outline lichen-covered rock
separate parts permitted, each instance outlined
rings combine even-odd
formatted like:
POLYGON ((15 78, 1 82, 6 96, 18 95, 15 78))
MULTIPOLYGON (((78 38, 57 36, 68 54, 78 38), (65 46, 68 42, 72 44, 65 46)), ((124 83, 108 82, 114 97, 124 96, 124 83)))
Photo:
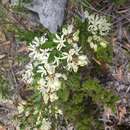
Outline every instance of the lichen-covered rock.
POLYGON ((50 32, 56 32, 59 26, 60 27, 62 25, 64 17, 64 11, 66 4, 67 0, 33 0, 32 3, 27 6, 26 7, 30 10, 34 12, 38 13, 39 19, 40 17, 40 22, 44 27, 48 28, 50 32))

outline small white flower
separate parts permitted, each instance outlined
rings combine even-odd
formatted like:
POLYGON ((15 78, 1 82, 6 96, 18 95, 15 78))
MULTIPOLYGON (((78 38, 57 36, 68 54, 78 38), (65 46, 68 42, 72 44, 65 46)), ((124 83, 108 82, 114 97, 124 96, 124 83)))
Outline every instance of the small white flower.
POLYGON ((40 80, 38 82, 40 88, 42 91, 43 86, 45 89, 47 85, 47 81, 43 78, 40 78, 40 80))
POLYGON ((67 26, 69 27, 67 28, 68 30, 68 34, 71 34, 73 31, 73 25, 72 24, 67 26))
POLYGON ((58 98, 58 97, 56 93, 52 93, 54 94, 50 94, 50 101, 53 102, 59 99, 58 98))
POLYGON ((81 49, 81 47, 78 47, 78 44, 76 42, 74 45, 73 43, 73 47, 75 50, 75 54, 78 55, 80 54, 78 53, 82 51, 80 51, 81 49))
POLYGON ((74 55, 77 55, 75 56, 79 55, 79 52, 81 48, 79 48, 77 44, 73 44, 73 48, 69 50, 69 53, 65 52, 61 53, 63 54, 63 58, 68 60, 66 61, 68 62, 72 61, 74 55))
POLYGON ((21 114, 24 112, 24 106, 22 104, 18 104, 20 105, 16 108, 18 108, 18 113, 21 114))
POLYGON ((40 53, 36 46, 35 45, 31 45, 28 47, 31 52, 29 53, 29 57, 33 60, 35 60, 36 59, 38 54, 40 53))
POLYGON ((54 92, 60 89, 61 85, 60 77, 61 78, 65 80, 66 80, 66 76, 62 74, 58 73, 54 73, 56 74, 50 75, 46 77, 47 83, 48 88, 50 88, 51 92, 54 92))
POLYGON ((68 33, 67 29, 65 28, 63 28, 62 31, 62 33, 66 36, 68 33))
POLYGON ((95 50, 93 51, 97 51, 97 44, 94 44, 94 41, 98 42, 97 41, 99 42, 100 39, 99 38, 97 35, 95 35, 93 36, 88 37, 88 41, 90 45, 91 48, 95 50))
POLYGON ((71 24, 70 26, 69 24, 67 28, 63 28, 62 31, 63 35, 66 35, 64 36, 71 34, 73 31, 73 25, 71 24))
POLYGON ((29 84, 31 84, 33 81, 33 76, 32 78, 33 74, 33 73, 29 71, 25 71, 27 72, 22 75, 24 81, 28 83, 29 84))
POLYGON ((40 38, 41 46, 42 44, 43 46, 44 42, 45 44, 48 39, 46 38, 46 34, 40 38))
POLYGON ((99 41, 97 42, 101 41, 101 37, 96 35, 92 35, 94 36, 92 37, 94 41, 99 41))
POLYGON ((72 55, 73 57, 74 53, 71 49, 69 52, 70 53, 65 52, 61 53, 63 54, 63 59, 67 59, 67 62, 72 61, 72 57, 73 59, 72 55))
POLYGON ((87 41, 90 43, 91 41, 92 43, 93 37, 92 36, 89 36, 87 41))
POLYGON ((78 65, 80 66, 84 66, 88 64, 88 61, 87 56, 83 55, 79 55, 81 56, 78 56, 78 65))
POLYGON ((73 70, 75 72, 79 71, 78 70, 78 65, 74 62, 68 62, 67 65, 67 70, 72 71, 73 70))
POLYGON ((33 66, 32 63, 28 63, 25 67, 27 71, 28 70, 32 71, 33 70, 33 66))
POLYGON ((107 43, 105 41, 101 41, 103 42, 100 42, 100 45, 104 48, 108 47, 107 46, 107 43))
POLYGON ((42 66, 38 66, 37 73, 40 73, 41 75, 42 78, 43 76, 47 75, 47 73, 44 67, 42 66))
POLYGON ((44 65, 45 68, 48 74, 51 75, 55 73, 55 70, 56 66, 52 64, 47 63, 47 64, 44 65))
POLYGON ((63 111, 56 106, 55 107, 55 112, 58 114, 63 115, 63 111))
POLYGON ((28 117, 30 113, 29 111, 26 111, 25 114, 26 117, 28 117))
POLYGON ((51 123, 48 119, 44 118, 43 117, 41 129, 44 130, 50 130, 51 128, 51 123))
POLYGON ((37 48, 40 44, 40 41, 38 37, 35 37, 33 41, 32 40, 32 44, 36 46, 37 48))
POLYGON ((42 64, 47 64, 48 62, 49 57, 50 55, 50 51, 52 50, 48 49, 40 49, 40 51, 41 51, 39 55, 37 55, 37 61, 38 61, 42 64))
POLYGON ((53 65, 59 66, 60 62, 60 59, 62 58, 54 56, 54 60, 52 64, 55 64, 53 65))
POLYGON ((41 54, 46 56, 47 54, 48 56, 48 52, 49 53, 53 50, 49 48, 47 49, 40 49, 41 54))
POLYGON ((43 95, 44 103, 47 104, 49 100, 49 94, 47 93, 43 93, 43 95))
POLYGON ((33 71, 33 67, 32 63, 30 63, 26 65, 25 68, 26 71, 23 73, 22 78, 23 80, 30 84, 32 83, 33 79, 33 75, 34 75, 33 71))
MULTIPOLYGON (((56 92, 57 91, 60 89, 61 85, 61 83, 59 79, 54 79, 53 86, 56 92)), ((51 88, 52 88, 52 87, 51 86, 51 88)))
POLYGON ((53 42, 58 43, 57 47, 57 51, 58 49, 59 51, 64 47, 67 45, 63 44, 67 41, 64 39, 64 35, 61 36, 61 37, 56 34, 55 37, 56 35, 56 39, 53 39, 53 42))
POLYGON ((32 44, 36 46, 36 47, 40 47, 38 46, 42 45, 48 40, 45 36, 45 35, 39 38, 37 37, 36 36, 32 42, 32 44))
POLYGON ((90 46, 93 50, 94 48, 94 51, 97 51, 97 44, 95 44, 92 42, 91 41, 90 46))
POLYGON ((100 16, 96 15, 93 14, 88 17, 89 22, 88 20, 89 24, 88 31, 89 31, 93 34, 96 34, 98 30, 99 18, 99 17, 100 16))
POLYGON ((21 101, 18 105, 18 108, 17 106, 19 114, 23 113, 24 111, 24 107, 26 104, 26 102, 25 101, 21 101))
POLYGON ((107 35, 111 28, 111 24, 107 22, 107 21, 106 17, 103 17, 103 15, 100 19, 100 24, 98 26, 100 35, 102 36, 107 35))
POLYGON ((79 41, 79 30, 77 30, 73 35, 73 40, 77 42, 79 41))
POLYGON ((84 17, 87 18, 89 17, 89 12, 86 10, 84 13, 84 17))
POLYGON ((68 38, 67 40, 68 44, 73 44, 73 42, 72 38, 68 38))
POLYGON ((48 83, 45 82, 44 84, 44 81, 40 81, 38 82, 40 86, 39 85, 40 89, 39 87, 40 92, 44 95, 44 94, 48 93, 47 85, 46 84, 48 83))
POLYGON ((48 81, 47 85, 49 89, 50 87, 50 91, 53 92, 58 91, 59 90, 61 86, 61 81, 60 83, 59 79, 55 79, 51 78, 53 79, 49 78, 48 79, 47 83, 48 81))

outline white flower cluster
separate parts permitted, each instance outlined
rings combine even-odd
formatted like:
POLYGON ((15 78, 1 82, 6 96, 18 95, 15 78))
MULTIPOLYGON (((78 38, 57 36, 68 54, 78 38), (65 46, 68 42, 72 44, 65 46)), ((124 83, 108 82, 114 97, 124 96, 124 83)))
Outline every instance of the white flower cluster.
POLYGON ((34 77, 33 69, 33 65, 30 63, 26 65, 25 68, 26 69, 25 72, 22 77, 23 77, 23 80, 27 81, 29 84, 33 82, 33 75, 34 77))
POLYGON ((23 75, 23 80, 25 80, 29 84, 33 82, 34 73, 33 72, 34 68, 36 68, 36 73, 40 74, 40 78, 38 82, 40 89, 43 94, 45 104, 46 102, 47 104, 49 100, 50 101, 52 102, 59 98, 56 96, 56 92, 60 87, 61 81, 60 83, 60 78, 62 78, 66 79, 64 75, 59 73, 57 73, 55 72, 56 66, 53 64, 48 62, 49 56, 52 49, 41 49, 41 45, 43 45, 47 40, 45 36, 44 36, 40 38, 37 38, 37 36, 29 47, 30 51, 31 51, 29 55, 31 62, 27 65, 25 69, 26 69, 25 73, 23 75))
POLYGON ((43 37, 39 38, 35 37, 29 47, 30 52, 29 56, 31 60, 29 64, 26 66, 25 70, 26 70, 24 74, 23 75, 23 80, 30 84, 31 82, 32 84, 36 76, 34 75, 40 75, 40 78, 36 78, 39 80, 37 81, 38 87, 43 94, 44 102, 46 104, 49 102, 53 102, 58 99, 57 92, 60 89, 61 85, 61 80, 67 80, 66 75, 58 72, 60 67, 62 72, 64 70, 77 72, 79 67, 80 66, 84 66, 88 64, 88 60, 86 55, 83 55, 80 46, 79 48, 77 43, 79 39, 79 36, 78 38, 79 31, 77 31, 73 33, 73 26, 71 25, 69 25, 67 29, 65 28, 63 28, 62 33, 64 33, 60 36, 57 34, 56 34, 54 39, 50 42, 54 42, 52 43, 56 44, 56 47, 46 48, 42 47, 46 44, 48 44, 48 40, 45 34, 43 37), (59 54, 58 56, 56 55, 54 56, 52 61, 49 61, 49 59, 54 51, 55 51, 59 54), (61 69, 61 63, 63 67, 61 69), (72 35, 71 37, 69 36, 72 35))
POLYGON ((47 119, 43 118, 42 123, 42 127, 41 125, 42 130, 50 130, 51 128, 51 121, 50 123, 47 119))
POLYGON ((88 32, 89 30, 92 34, 96 35, 95 34, 97 35, 98 34, 102 36, 107 35, 111 28, 111 24, 109 23, 108 22, 105 16, 100 16, 96 14, 89 14, 88 11, 84 11, 86 12, 84 14, 86 19, 88 19, 88 25, 89 23, 88 28, 88 32))
POLYGON ((84 14, 85 17, 88 21, 88 31, 92 33, 92 36, 89 36, 88 39, 88 43, 89 43, 91 48, 96 52, 99 45, 100 46, 104 48, 108 47, 107 46, 107 42, 100 36, 104 36, 107 35, 111 28, 111 25, 107 20, 105 16, 100 16, 97 14, 89 14, 88 11, 85 11, 84 14))
POLYGON ((87 55, 82 55, 78 54, 80 53, 80 49, 82 49, 78 47, 77 44, 74 44, 72 50, 71 48, 67 54, 67 52, 63 52, 64 58, 68 59, 67 60, 67 66, 65 68, 69 71, 74 70, 72 71, 77 72, 79 67, 80 66, 84 66, 88 64, 88 60, 86 56, 87 55))
POLYGON ((99 45, 103 47, 104 48, 108 47, 107 46, 107 41, 106 41, 102 38, 100 36, 94 35, 93 36, 89 36, 88 38, 88 42, 89 42, 91 48, 96 52, 99 45))
MULTIPOLYGON (((60 52, 61 51, 62 56, 63 57, 59 58, 67 61, 67 65, 63 67, 67 70, 70 71, 72 71, 77 72, 79 67, 80 66, 84 66, 88 64, 88 59, 86 55, 80 54, 82 53, 81 48, 80 46, 79 48, 77 43, 79 40, 79 30, 77 30, 77 31, 73 33, 73 25, 69 25, 67 28, 63 28, 62 30, 62 34, 63 33, 61 37, 56 34, 56 39, 52 40, 56 43, 58 43, 57 48, 60 52), (63 51, 62 48, 64 48, 68 46, 69 45, 71 45, 71 48, 67 51, 63 51)), ((58 61, 58 58, 57 59, 58 61)))

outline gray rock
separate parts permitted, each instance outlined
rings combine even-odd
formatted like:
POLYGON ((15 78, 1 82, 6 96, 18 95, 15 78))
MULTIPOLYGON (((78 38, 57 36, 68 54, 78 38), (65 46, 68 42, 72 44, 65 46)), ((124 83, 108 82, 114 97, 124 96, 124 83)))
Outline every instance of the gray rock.
POLYGON ((17 5, 19 0, 11 0, 11 5, 17 5))
POLYGON ((64 11, 67 1, 68 0, 32 0, 34 1, 30 4, 26 6, 26 8, 32 11, 37 13, 39 17, 40 21, 40 22, 44 27, 48 28, 50 32, 56 32, 59 26, 60 27, 62 25, 64 17, 64 11))

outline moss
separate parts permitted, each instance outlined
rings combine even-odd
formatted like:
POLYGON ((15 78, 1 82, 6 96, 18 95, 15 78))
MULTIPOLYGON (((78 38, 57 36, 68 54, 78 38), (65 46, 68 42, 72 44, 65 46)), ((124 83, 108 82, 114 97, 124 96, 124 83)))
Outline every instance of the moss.
POLYGON ((0 78, 0 99, 5 99, 9 98, 9 91, 10 93, 9 87, 9 83, 3 75, 1 75, 0 78))

